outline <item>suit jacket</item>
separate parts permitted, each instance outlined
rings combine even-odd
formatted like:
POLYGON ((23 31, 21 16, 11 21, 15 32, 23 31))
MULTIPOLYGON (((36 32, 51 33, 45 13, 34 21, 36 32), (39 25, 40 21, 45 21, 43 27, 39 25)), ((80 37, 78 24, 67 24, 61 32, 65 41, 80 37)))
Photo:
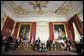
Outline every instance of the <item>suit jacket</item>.
POLYGON ((13 38, 12 36, 9 36, 8 40, 10 44, 12 42, 13 38))
POLYGON ((52 42, 53 41, 49 40, 48 39, 47 44, 51 44, 52 42))
POLYGON ((40 40, 36 40, 37 45, 39 42, 40 44, 40 40))
POLYGON ((72 45, 71 40, 68 41, 67 39, 66 42, 67 44, 69 42, 70 45, 72 45))
POLYGON ((83 44, 83 39, 80 39, 80 44, 83 44))

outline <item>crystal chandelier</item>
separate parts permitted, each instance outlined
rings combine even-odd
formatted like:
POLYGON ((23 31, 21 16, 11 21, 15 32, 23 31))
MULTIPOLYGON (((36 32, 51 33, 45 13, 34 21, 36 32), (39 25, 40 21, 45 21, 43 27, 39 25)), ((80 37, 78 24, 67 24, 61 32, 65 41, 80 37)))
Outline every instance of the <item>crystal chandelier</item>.
POLYGON ((48 1, 30 1, 28 2, 30 6, 31 4, 35 10, 37 7, 39 9, 46 8, 48 3, 48 1))

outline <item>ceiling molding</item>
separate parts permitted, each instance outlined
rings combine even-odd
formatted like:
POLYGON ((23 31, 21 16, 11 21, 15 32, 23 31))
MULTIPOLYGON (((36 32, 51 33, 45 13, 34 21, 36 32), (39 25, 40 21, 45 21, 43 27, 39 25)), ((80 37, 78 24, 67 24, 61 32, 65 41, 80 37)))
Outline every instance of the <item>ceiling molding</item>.
POLYGON ((78 2, 75 6, 71 12, 70 10, 70 12, 67 16, 67 21, 76 14, 78 14, 81 10, 82 9, 84 9, 80 7, 82 6, 79 7, 79 6, 81 3, 82 2, 78 2), (79 9, 77 9, 78 7, 79 9), (76 9, 76 10, 75 11, 75 9, 76 9))
POLYGON ((10 7, 12 8, 17 15, 27 15, 28 13, 25 9, 20 6, 16 6, 16 4, 12 1, 10 2, 9 3, 10 7))
POLYGON ((73 10, 76 8, 79 2, 80 1, 76 1, 72 2, 74 3, 72 7, 71 7, 67 13, 67 15, 73 10))
POLYGON ((68 1, 66 1, 54 12, 57 13, 57 11, 68 1))
MULTIPOLYGON (((51 1, 47 4, 47 8, 44 9, 42 9, 43 11, 34 10, 32 7, 27 4, 27 2, 23 1, 20 4, 19 1, 16 3, 16 1, 14 3, 16 3, 16 5, 14 5, 15 7, 13 8, 10 5, 12 5, 12 4, 9 4, 9 2, 11 2, 11 1, 1 1, 2 4, 5 4, 3 5, 5 7, 5 9, 2 7, 2 11, 6 12, 6 13, 10 18, 12 18, 14 21, 19 22, 19 21, 28 21, 29 20, 29 21, 41 21, 42 20, 42 21, 48 21, 48 18, 49 18, 49 22, 51 20, 51 21, 68 21, 68 19, 66 19, 72 16, 70 14, 72 13, 72 14, 76 12, 77 13, 76 11, 74 12, 74 11, 79 4, 79 1, 76 1, 76 3, 73 3, 73 6, 71 8, 67 9, 68 7, 67 5, 69 3, 69 1, 56 1, 56 2, 51 1), (59 13, 55 13, 55 12, 64 2, 67 2, 61 7, 61 9, 58 10, 58 11, 61 10, 60 14, 62 12, 63 14, 61 15, 59 14, 59 13), (21 13, 21 11, 24 11, 25 10, 28 14, 18 14, 18 13, 21 13), (67 12, 64 14, 63 12, 66 10, 67 12), (66 8, 64 6, 67 6, 66 8), (38 13, 40 12, 41 14, 38 13), (18 7, 19 5, 20 7, 18 7), (32 18, 31 20, 30 18, 32 18), (51 18, 53 18, 52 20, 51 18), (41 20, 40 20, 41 17, 41 20), (25 19, 25 20, 22 20, 25 19), (59 19, 59 20, 56 20, 59 19), (6 8, 8 8, 6 9, 6 8), (15 12, 15 11, 17 11, 15 12), (64 19, 64 18, 66 18, 64 19), (19 4, 18 3, 19 3, 19 4), (19 11, 19 12, 18 11, 19 11), (18 13, 17 12, 18 12, 18 13), (69 15, 70 15, 70 16, 69 15), (68 16, 69 16, 69 17, 68 16), (37 18, 38 17, 38 18, 37 18), (56 19, 55 19, 56 18, 56 19)), ((79 7, 79 10, 80 10, 80 7, 79 7)), ((24 13, 24 12, 22 12, 22 13, 24 13)), ((73 1, 72 2, 73 2, 73 1)), ((74 1, 75 2, 75 1, 74 1)), ((77 10, 78 11, 78 10, 77 10)))
POLYGON ((60 8, 58 8, 60 9, 56 12, 61 15, 65 14, 66 15, 70 8, 73 6, 72 1, 70 1, 66 4, 65 4, 60 8))
POLYGON ((2 2, 1 0, 1 7, 2 5, 1 10, 1 11, 5 12, 7 16, 11 18, 13 21, 14 19, 15 17, 16 19, 16 15, 11 11, 7 5, 7 3, 6 5, 4 1, 2 2), (3 7, 4 8, 2 8, 2 7, 3 7))

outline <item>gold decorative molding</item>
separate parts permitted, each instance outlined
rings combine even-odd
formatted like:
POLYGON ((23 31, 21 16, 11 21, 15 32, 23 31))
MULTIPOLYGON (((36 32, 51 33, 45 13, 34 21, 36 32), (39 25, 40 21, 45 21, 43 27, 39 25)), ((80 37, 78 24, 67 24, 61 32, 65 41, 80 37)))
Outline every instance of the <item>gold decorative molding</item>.
POLYGON ((35 12, 38 14, 42 14, 40 15, 45 14, 45 13, 46 12, 40 9, 39 10, 35 12))
POLYGON ((58 14, 63 15, 61 14, 66 14, 72 6, 73 5, 71 1, 69 1, 66 5, 61 7, 57 12, 58 14))
POLYGON ((34 9, 38 8, 39 9, 46 8, 48 3, 50 2, 48 1, 28 1, 29 5, 32 5, 34 9))
POLYGON ((12 34, 13 34, 15 29, 16 23, 15 21, 12 31, 11 35, 12 34))
POLYGON ((37 14, 45 14, 45 13, 42 9, 42 8, 46 8, 48 3, 50 2, 48 1, 28 1, 29 5, 33 6, 34 9, 38 8, 37 9, 39 10, 34 12, 37 14))
POLYGON ((2 31, 5 21, 8 16, 2 11, 1 12, 1 31, 2 31))
POLYGON ((17 40, 19 35, 21 23, 19 23, 19 26, 17 36, 17 40))
POLYGON ((27 11, 20 6, 16 6, 14 2, 12 1, 10 1, 9 4, 10 6, 15 12, 16 13, 19 15, 27 15, 29 13, 27 11))

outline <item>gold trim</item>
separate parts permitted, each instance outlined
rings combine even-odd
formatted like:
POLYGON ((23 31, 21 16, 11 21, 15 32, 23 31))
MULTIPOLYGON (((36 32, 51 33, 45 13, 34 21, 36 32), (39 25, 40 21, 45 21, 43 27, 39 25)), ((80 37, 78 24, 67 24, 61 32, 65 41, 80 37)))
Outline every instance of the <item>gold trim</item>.
POLYGON ((1 12, 5 14, 3 23, 1 27, 1 32, 3 28, 3 27, 8 16, 7 16, 3 11, 1 12))
POLYGON ((17 39, 18 39, 19 31, 20 31, 20 27, 21 23, 19 23, 19 26, 17 35, 17 39))
POLYGON ((10 34, 13 34, 15 29, 16 23, 16 21, 13 26, 12 33, 10 34))
POLYGON ((73 6, 72 1, 69 1, 66 5, 61 7, 61 8, 56 12, 61 15, 63 14, 67 14, 67 13, 71 8, 73 6))
POLYGON ((53 23, 53 36, 54 34, 54 25, 58 24, 62 25, 60 24, 64 25, 65 32, 66 38, 67 36, 67 32, 65 23, 60 23, 56 22, 58 23, 53 23))
POLYGON ((9 4, 12 10, 16 13, 18 14, 16 15, 27 15, 28 13, 28 11, 27 11, 23 8, 20 6, 16 6, 16 4, 12 1, 10 1, 9 4))
POLYGON ((30 29, 29 36, 30 38, 29 39, 28 43, 29 42, 32 40, 30 39, 31 37, 31 29, 32 23, 20 23, 19 26, 17 37, 18 40, 19 36, 21 25, 26 25, 24 24, 29 25, 30 25, 30 29))

